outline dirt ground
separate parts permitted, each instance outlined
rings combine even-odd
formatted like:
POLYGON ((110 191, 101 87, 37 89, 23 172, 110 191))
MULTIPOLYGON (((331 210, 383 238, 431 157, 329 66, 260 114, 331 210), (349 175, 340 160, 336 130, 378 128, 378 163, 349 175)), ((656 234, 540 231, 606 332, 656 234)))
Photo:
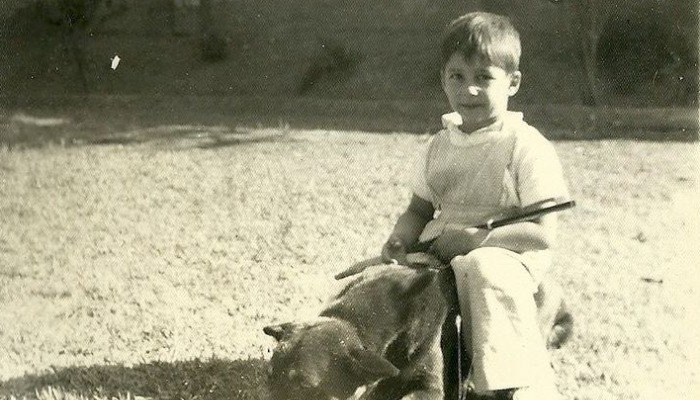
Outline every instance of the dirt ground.
MULTIPOLYGON (((102 398, 136 396, 150 398, 265 399, 264 373, 273 343, 261 330, 264 325, 311 316, 340 285, 331 276, 356 260, 375 255, 408 199, 411 156, 428 140, 426 135, 386 134, 322 131, 256 130, 234 133, 213 141, 206 135, 178 141, 159 140, 133 145, 57 147, 0 151, 0 352, 0 398, 102 398)), ((700 220, 695 206, 698 193, 698 144, 612 140, 555 142, 578 207, 562 214, 557 266, 552 273, 564 286, 577 323, 573 340, 552 355, 565 399, 628 399, 693 398, 700 393, 697 300, 697 267, 700 220)))

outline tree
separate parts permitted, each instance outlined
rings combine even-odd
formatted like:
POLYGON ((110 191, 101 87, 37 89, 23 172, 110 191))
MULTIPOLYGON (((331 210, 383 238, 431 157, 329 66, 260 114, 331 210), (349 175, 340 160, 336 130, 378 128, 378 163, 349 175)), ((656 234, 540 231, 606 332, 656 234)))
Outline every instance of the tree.
POLYGON ((125 12, 127 8, 126 0, 41 0, 36 3, 37 13, 47 22, 61 28, 64 44, 75 64, 84 91, 89 91, 86 67, 87 63, 86 46, 87 37, 96 29, 112 18, 125 12))
POLYGON ((607 13, 599 4, 599 0, 548 0, 553 3, 568 3, 572 9, 573 17, 573 28, 578 41, 578 57, 583 68, 584 79, 582 79, 581 92, 581 100, 584 105, 595 106, 600 104, 600 98, 597 75, 597 47, 603 27, 608 17, 607 13))
MULTIPOLYGON (((205 61, 214 62, 224 60, 228 55, 228 41, 219 28, 214 15, 214 2, 211 0, 198 0, 199 6, 199 10, 198 14, 199 20, 199 40, 202 59, 205 61)), ((219 7, 220 3, 215 5, 219 7)))

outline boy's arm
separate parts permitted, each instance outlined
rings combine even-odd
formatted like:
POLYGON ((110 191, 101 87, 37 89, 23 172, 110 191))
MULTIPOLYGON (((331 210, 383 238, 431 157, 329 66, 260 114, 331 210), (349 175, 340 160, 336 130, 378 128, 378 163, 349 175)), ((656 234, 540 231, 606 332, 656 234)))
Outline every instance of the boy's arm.
POLYGON ((407 209, 398 219, 395 225, 392 233, 382 249, 382 261, 388 263, 394 262, 405 263, 407 249, 417 243, 421 233, 429 221, 433 219, 434 209, 432 203, 414 194, 407 209))
POLYGON ((549 214, 532 221, 521 222, 496 228, 492 230, 473 228, 446 231, 436 239, 430 250, 444 261, 448 261, 457 256, 466 254, 479 247, 500 247, 520 253, 533 250, 542 250, 550 248, 554 245, 556 230, 556 215, 549 214))
POLYGON ((522 222, 493 229, 486 236, 478 247, 499 247, 511 250, 520 253, 525 251, 549 249, 554 246, 556 234, 556 215, 549 214, 532 221, 522 222))

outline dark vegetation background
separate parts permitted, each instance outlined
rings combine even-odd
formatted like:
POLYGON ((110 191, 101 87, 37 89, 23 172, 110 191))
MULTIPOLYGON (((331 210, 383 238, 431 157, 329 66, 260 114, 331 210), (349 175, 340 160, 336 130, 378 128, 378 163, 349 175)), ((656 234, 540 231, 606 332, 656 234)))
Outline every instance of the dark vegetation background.
POLYGON ((460 14, 479 9, 510 15, 522 35, 524 50, 521 67, 526 80, 512 107, 528 111, 530 122, 567 128, 573 136, 605 137, 610 129, 623 127, 682 132, 681 137, 697 129, 698 83, 698 3, 693 0, 524 0, 516 2, 501 0, 303 0, 148 0, 4 0, 1 4, 0 92, 10 108, 64 109, 73 105, 72 114, 93 107, 80 118, 108 109, 143 119, 161 115, 167 119, 209 118, 268 125, 284 122, 304 127, 423 131, 435 128, 436 116, 448 109, 439 85, 437 63, 440 34, 447 23, 460 14), (122 60, 115 71, 109 67, 115 54, 122 60), (630 110, 655 109, 653 117, 630 110))

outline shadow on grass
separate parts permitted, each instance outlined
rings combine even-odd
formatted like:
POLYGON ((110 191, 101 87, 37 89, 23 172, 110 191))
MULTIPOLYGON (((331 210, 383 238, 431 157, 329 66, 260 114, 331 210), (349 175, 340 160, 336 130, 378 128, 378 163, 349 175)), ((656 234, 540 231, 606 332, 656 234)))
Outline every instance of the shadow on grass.
POLYGON ((66 399, 73 398, 97 399, 128 398, 141 397, 161 399, 205 399, 268 400, 269 396, 266 384, 268 362, 260 359, 238 360, 233 361, 217 359, 205 361, 194 360, 170 363, 158 362, 130 367, 118 366, 103 366, 73 367, 58 369, 54 372, 41 375, 27 375, 0 383, 0 398, 39 398, 66 399))
MULTIPOLYGON (((160 126, 227 127, 236 132, 237 127, 278 128, 283 125, 289 125, 296 129, 311 129, 380 132, 411 132, 421 134, 440 130, 439 115, 450 110, 445 100, 362 100, 304 97, 226 96, 169 96, 103 95, 23 96, 0 96, 0 136, 0 140, 3 132, 3 120, 17 120, 18 115, 38 117, 41 123, 58 118, 73 122, 42 136, 41 129, 29 129, 24 139, 37 142, 60 137, 69 144, 74 140, 88 144, 96 139, 119 135, 134 128, 151 130, 160 126)), ((692 106, 668 108, 635 108, 604 106, 588 107, 572 104, 514 104, 512 109, 524 112, 527 121, 541 130, 551 140, 568 140, 629 139, 659 141, 697 141, 700 120, 697 108, 692 106)), ((28 119, 22 118, 16 125, 21 125, 28 119)))
POLYGON ((220 127, 192 126, 158 126, 158 127, 91 139, 82 140, 84 144, 95 145, 125 145, 151 143, 162 147, 212 149, 258 143, 291 141, 286 129, 253 131, 249 130, 230 130, 220 127))
POLYGON ((161 147, 187 149, 197 148, 202 149, 212 149, 265 142, 276 142, 293 140, 288 136, 289 128, 284 126, 274 129, 262 129, 234 128, 224 125, 198 124, 161 124, 136 128, 113 126, 108 123, 95 123, 75 122, 69 118, 39 117, 22 114, 17 114, 7 118, 0 115, 0 145, 5 145, 11 148, 22 147, 40 147, 51 144, 59 144, 65 146, 94 145, 124 145, 151 144, 161 147))

